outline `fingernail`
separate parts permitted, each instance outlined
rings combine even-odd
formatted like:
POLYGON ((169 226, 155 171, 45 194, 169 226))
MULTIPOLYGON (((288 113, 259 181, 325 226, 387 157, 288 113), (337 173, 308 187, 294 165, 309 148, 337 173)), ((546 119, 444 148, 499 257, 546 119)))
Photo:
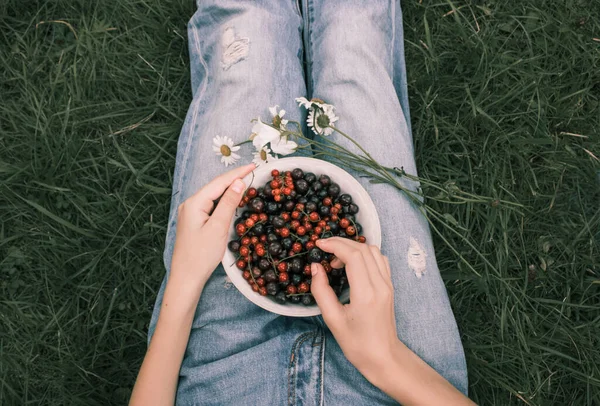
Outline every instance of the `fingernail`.
POLYGON ((315 276, 318 272, 318 268, 316 264, 317 263, 312 263, 311 266, 311 272, 312 276, 315 276))
POLYGON ((232 185, 231 187, 233 191, 237 193, 241 193, 244 190, 245 186, 244 182, 240 179, 236 179, 232 185))
POLYGON ((320 246, 325 243, 325 239, 319 239, 314 243, 318 246, 320 246))

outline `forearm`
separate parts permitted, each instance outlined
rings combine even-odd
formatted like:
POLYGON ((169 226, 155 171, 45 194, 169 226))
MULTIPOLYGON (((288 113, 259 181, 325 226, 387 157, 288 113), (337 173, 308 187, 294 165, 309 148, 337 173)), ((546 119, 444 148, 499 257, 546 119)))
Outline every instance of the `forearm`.
POLYGON ((432 405, 436 404, 453 405, 473 405, 474 403, 461 393, 400 341, 397 348, 387 362, 367 377, 371 382, 403 405, 432 405))
POLYGON ((193 286, 182 281, 171 278, 167 284, 164 295, 159 317, 155 331, 149 346, 133 390, 130 405, 173 405, 174 403, 180 368, 186 348, 197 303, 202 290, 202 286, 193 286))

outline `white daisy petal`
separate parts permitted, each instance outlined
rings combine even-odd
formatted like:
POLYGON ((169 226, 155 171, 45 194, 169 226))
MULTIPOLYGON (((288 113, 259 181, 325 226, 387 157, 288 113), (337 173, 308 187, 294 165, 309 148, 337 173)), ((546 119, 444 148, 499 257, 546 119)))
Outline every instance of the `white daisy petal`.
POLYGON ((286 111, 282 109, 281 109, 278 114, 280 116, 278 117, 283 117, 285 115, 286 111))
POLYGON ((272 107, 269 107, 269 112, 270 112, 272 116, 276 116, 277 114, 277 108, 278 106, 276 105, 272 107))
POLYGON ((299 104, 299 106, 303 107, 307 109, 311 108, 311 104, 312 105, 310 101, 304 97, 299 97, 294 100, 299 104))
POLYGON ((256 149, 260 149, 261 148, 268 143, 274 141, 280 137, 280 132, 276 129, 270 126, 263 123, 259 119, 252 129, 252 133, 256 134, 252 141, 256 149))

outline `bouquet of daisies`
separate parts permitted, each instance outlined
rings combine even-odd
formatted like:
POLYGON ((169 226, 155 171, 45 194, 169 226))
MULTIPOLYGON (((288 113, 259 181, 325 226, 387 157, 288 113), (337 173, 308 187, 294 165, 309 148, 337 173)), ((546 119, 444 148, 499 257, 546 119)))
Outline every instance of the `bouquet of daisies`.
POLYGON ((481 276, 464 258, 445 236, 446 233, 456 235, 476 252, 481 259, 493 270, 498 272, 485 256, 484 257, 469 240, 457 230, 457 221, 449 213, 442 213, 427 204, 427 200, 447 204, 483 204, 517 210, 523 207, 518 203, 477 195, 461 190, 452 180, 442 184, 406 173, 403 168, 392 168, 381 165, 356 141, 337 127, 338 116, 336 116, 334 106, 316 98, 309 100, 302 97, 295 99, 301 108, 307 109, 307 128, 321 137, 314 139, 304 136, 300 122, 285 119, 285 111, 276 106, 269 108, 272 118, 270 123, 265 123, 259 118, 255 119, 249 139, 234 146, 232 138, 217 136, 213 139, 213 149, 225 166, 233 164, 242 157, 235 153, 240 149, 242 144, 252 143, 255 149, 252 160, 257 166, 290 154, 304 148, 311 149, 314 158, 323 158, 341 167, 352 170, 359 176, 369 178, 371 182, 389 184, 404 194, 416 205, 426 218, 433 230, 476 275, 481 276), (347 139, 358 148, 358 154, 332 140, 329 136, 335 132, 347 139), (418 186, 409 188, 400 179, 408 180, 410 184, 418 186), (423 192, 425 188, 434 192, 425 196, 423 192))

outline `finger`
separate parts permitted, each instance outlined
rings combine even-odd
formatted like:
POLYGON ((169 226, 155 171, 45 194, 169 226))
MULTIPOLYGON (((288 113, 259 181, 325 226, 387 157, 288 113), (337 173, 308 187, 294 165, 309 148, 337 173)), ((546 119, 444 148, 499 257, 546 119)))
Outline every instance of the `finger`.
POLYGON ((235 179, 242 178, 255 169, 255 164, 249 164, 229 171, 215 178, 189 198, 199 209, 209 215, 214 207, 214 201, 218 199, 231 184, 235 179))
POLYGON ((323 319, 332 331, 343 321, 343 306, 339 301, 336 295, 330 285, 325 270, 321 264, 317 263, 313 263, 311 266, 312 279, 311 286, 311 291, 322 313, 323 319))
POLYGON ((370 282, 363 256, 360 250, 360 245, 349 240, 337 237, 317 240, 316 244, 321 249, 326 252, 332 253, 346 265, 346 272, 349 284, 353 287, 351 290, 351 296, 354 296, 353 292, 359 291, 365 288, 370 282))
POLYGON ((335 269, 339 269, 344 267, 344 264, 339 258, 335 257, 330 262, 331 267, 335 269))
POLYGON ((386 256, 384 256, 384 260, 386 265, 386 271, 391 282, 391 270, 388 257, 386 256))
POLYGON ((380 275, 383 280, 386 284, 391 285, 391 281, 389 273, 387 271, 387 266, 384 257, 376 246, 370 245, 368 247, 373 257, 377 264, 380 275))
POLYGON ((233 217, 240 201, 241 201, 245 187, 244 182, 240 179, 236 179, 224 193, 209 219, 207 223, 211 223, 218 229, 228 230, 230 226, 233 217))

